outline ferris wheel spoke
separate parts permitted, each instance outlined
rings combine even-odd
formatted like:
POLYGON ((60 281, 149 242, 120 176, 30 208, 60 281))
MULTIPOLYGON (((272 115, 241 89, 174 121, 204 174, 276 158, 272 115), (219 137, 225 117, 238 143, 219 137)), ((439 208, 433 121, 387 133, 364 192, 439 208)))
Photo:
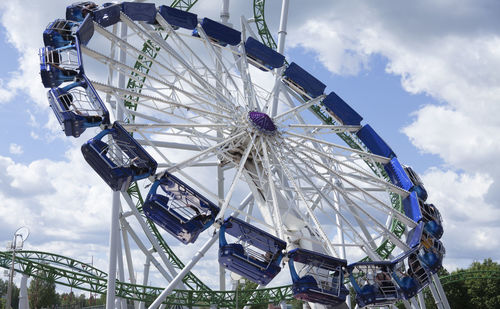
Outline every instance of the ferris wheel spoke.
MULTIPOLYGON (((247 132, 243 131, 233 136, 228 138, 221 142, 213 146, 208 148, 193 156, 167 169, 168 172, 172 173, 178 170, 182 169, 190 164, 207 158, 207 155, 211 156, 216 154, 220 147, 221 147, 247 134, 247 132)), ((164 175, 164 173, 160 173, 160 177, 164 175)))
POLYGON ((298 143, 301 143, 300 140, 305 141, 315 142, 326 146, 335 148, 351 152, 357 154, 361 158, 370 158, 379 163, 385 164, 391 161, 389 160, 391 159, 371 153, 369 153, 364 151, 343 146, 323 140, 304 135, 291 132, 285 132, 289 135, 295 137, 299 139, 298 143))
MULTIPOLYGON (((335 206, 330 200, 330 198, 323 193, 305 173, 301 167, 296 164, 293 160, 289 160, 289 161, 303 177, 304 181, 308 182, 313 188, 315 188, 317 193, 322 197, 322 201, 328 204, 331 208, 342 220, 349 228, 353 234, 357 239, 361 240, 364 246, 366 253, 374 260, 378 260, 378 257, 375 252, 376 247, 373 239, 369 233, 364 233, 366 238, 362 237, 356 230, 352 224, 335 206)), ((359 217, 355 212, 353 215, 357 220, 360 227, 364 225, 358 217, 359 217)), ((327 183, 327 179, 320 175, 317 176, 327 183)))
MULTIPOLYGON (((171 46, 156 33, 150 34, 144 30, 138 27, 134 28, 144 36, 146 36, 145 40, 148 39, 154 41, 157 45, 162 47, 167 52, 169 56, 175 59, 177 63, 184 67, 197 82, 203 87, 211 90, 212 96, 216 102, 221 101, 225 102, 226 107, 229 108, 234 105, 234 100, 231 96, 232 92, 219 82, 216 83, 221 86, 226 90, 225 95, 218 90, 207 81, 207 79, 200 75, 194 67, 185 61, 183 57, 171 46), (226 96, 230 96, 227 99, 226 96)), ((217 81, 218 80, 215 73, 205 64, 201 60, 189 47, 188 49, 202 65, 205 70, 217 81)), ((171 34, 183 43, 183 46, 188 46, 175 32, 171 34)), ((160 54, 160 60, 163 54, 160 54)), ((211 44, 209 46, 213 48, 211 44)))
MULTIPOLYGON (((307 158, 312 162, 317 165, 340 178, 344 182, 355 188, 362 194, 368 198, 369 200, 378 205, 383 209, 389 214, 392 215, 405 224, 412 228, 416 226, 416 223, 403 214, 396 210, 390 205, 388 205, 384 202, 374 195, 368 192, 354 183, 354 182, 347 179, 334 170, 302 151, 299 151, 300 154, 307 158)), ((289 153, 294 156, 303 161, 303 159, 298 156, 296 150, 292 150, 286 146, 284 147, 288 149, 289 153)), ((351 192, 345 191, 345 196, 356 196, 351 192)), ((318 175, 324 179, 324 177, 318 173, 318 175)))
MULTIPOLYGON (((171 31, 169 32, 172 37, 174 42, 179 48, 184 50, 197 61, 206 72, 209 73, 210 77, 216 81, 220 80, 216 73, 211 69, 208 66, 191 48, 181 37, 178 33, 174 31, 172 33, 172 27, 161 15, 157 15, 157 20, 160 25, 171 31)), ((198 74, 192 74, 202 85, 209 87, 213 92, 218 94, 219 97, 225 97, 219 90, 208 83, 205 82, 206 78, 200 78, 198 74)), ((233 107, 233 100, 230 96, 229 98, 224 100, 225 105, 228 107, 233 107)), ((217 81, 217 85, 223 88, 227 94, 231 95, 231 91, 227 88, 221 83, 217 81)), ((181 61, 188 71, 195 72, 193 68, 184 61, 181 61)), ((191 35, 190 39, 194 39, 191 35)))
POLYGON ((304 144, 305 143, 300 143, 295 140, 284 138, 289 141, 295 145, 295 147, 299 147, 335 162, 336 164, 341 165, 351 172, 350 173, 344 172, 346 173, 336 172, 340 175, 349 177, 375 185, 384 190, 388 190, 399 195, 403 198, 409 195, 409 192, 384 180, 374 176, 365 171, 360 168, 358 168, 353 164, 348 164, 335 158, 333 155, 323 152, 317 150, 304 144))
MULTIPOLYGON (((106 56, 90 49, 82 47, 82 50, 90 56, 103 63, 110 62, 110 66, 118 68, 121 73, 128 75, 129 78, 139 82, 134 76, 127 72, 133 72, 139 76, 145 77, 149 77, 149 80, 153 80, 164 86, 164 89, 168 89, 175 93, 179 93, 191 99, 198 105, 202 104, 224 113, 231 114, 231 111, 220 106, 212 103, 207 99, 192 92, 186 91, 178 87, 171 83, 155 77, 153 76, 147 75, 131 67, 121 63, 106 56)), ((172 101, 172 98, 167 96, 162 92, 162 88, 156 87, 143 87, 147 84, 144 84, 141 92, 136 92, 124 89, 118 88, 125 92, 127 92, 129 96, 133 96, 141 98, 147 98, 152 96, 144 95, 142 91, 149 90, 162 97, 168 101, 172 101)), ((104 86, 114 87, 110 85, 101 84, 104 86)), ((182 104, 179 100, 176 104, 182 104)))
MULTIPOLYGON (((127 96, 136 96, 154 104, 156 102, 164 104, 168 107, 173 108, 182 108, 190 112, 198 112, 199 116, 205 117, 208 115, 215 117, 217 119, 221 118, 228 120, 232 120, 232 118, 223 114, 214 112, 196 107, 192 105, 188 105, 173 101, 160 98, 154 97, 148 95, 127 90, 93 81, 93 84, 97 90, 114 95, 118 94, 121 99, 127 99, 127 96)), ((161 109, 156 106, 151 106, 145 102, 139 101, 137 103, 145 107, 169 114, 176 117, 180 117, 181 116, 173 113, 169 113, 161 109)), ((189 118, 181 117, 182 119, 186 120, 189 118)))
MULTIPOLYGON (((348 194, 342 192, 342 187, 339 186, 332 183, 331 186, 334 190, 341 193, 344 197, 347 203, 346 206, 349 207, 351 214, 353 215, 367 242, 373 250, 376 248, 375 242, 372 236, 366 227, 364 221, 355 207, 352 207, 355 203, 346 196, 348 194)), ((318 178, 328 184, 328 180, 323 176, 309 163, 308 163, 302 158, 297 155, 298 154, 294 152, 289 154, 295 157, 302 162, 305 168, 313 173, 315 178, 318 178)), ((299 168, 297 164, 293 161, 291 161, 297 168, 301 175, 306 175, 306 179, 310 179, 312 177, 305 174, 304 168, 299 168)), ((291 149, 285 145, 285 149, 291 152, 291 149)), ((335 205, 331 205, 335 211, 336 210, 335 205)), ((316 190, 318 188, 315 186, 316 190)), ((320 194, 323 196, 325 194, 320 194)))
MULTIPOLYGON (((207 48, 208 52, 212 55, 211 59, 215 59, 215 66, 220 65, 220 66, 226 77, 230 82, 234 88, 237 95, 244 100, 245 96, 241 92, 239 87, 234 80, 230 71, 223 60, 222 53, 218 52, 204 31, 202 27, 198 26, 197 29, 200 36, 204 40, 204 44, 207 48)), ((221 50, 221 47, 217 47, 217 49, 221 50)))
POLYGON ((312 129, 316 129, 316 134, 322 134, 318 132, 324 129, 327 131, 323 134, 340 133, 348 132, 352 133, 358 131, 361 127, 362 126, 346 125, 339 125, 309 124, 289 124, 288 127, 291 128, 312 129))
POLYGON ((320 101, 326 96, 322 95, 309 101, 304 104, 295 107, 278 115, 273 118, 274 121, 283 121, 287 118, 284 117, 290 114, 298 112, 301 110, 308 108, 313 105, 317 104, 320 101))
MULTIPOLYGON (((185 61, 183 57, 178 54, 175 49, 170 46, 165 40, 156 33, 151 31, 147 31, 136 24, 125 15, 126 14, 121 13, 124 22, 135 31, 136 34, 147 44, 153 43, 165 50, 168 55, 173 58, 189 72, 190 72, 192 77, 194 77, 197 82, 199 82, 202 88, 210 89, 214 95, 219 92, 211 85, 201 76, 198 73, 194 68, 185 61)), ((216 97, 217 98, 216 102, 220 100, 229 101, 232 99, 223 99, 225 96, 219 93, 216 97)), ((160 54, 158 58, 162 59, 162 54, 160 54)), ((227 107, 230 107, 230 104, 226 104, 227 107)))
MULTIPOLYGON (((375 243, 369 231, 365 228, 365 224, 363 224, 360 214, 361 213, 370 221, 374 224, 372 227, 377 229, 382 233, 381 236, 387 237, 395 244, 400 248, 404 250, 409 250, 408 246, 396 236, 392 232, 386 228, 385 223, 381 223, 373 216, 363 207, 357 203, 352 200, 349 196, 356 198, 358 198, 357 195, 353 195, 343 190, 339 187, 335 186, 337 189, 343 196, 347 203, 346 205, 349 207, 351 212, 354 216, 358 222, 361 229, 367 240, 371 243, 373 248, 375 243)), ((402 214, 396 211, 388 206, 389 209, 385 208, 384 210, 388 212, 391 215, 398 218, 401 221, 408 224, 412 229, 416 225, 413 221, 402 214)), ((379 203, 383 203, 376 198, 372 196, 372 198, 375 198, 379 203)), ((325 181, 327 180, 320 175, 318 175, 325 181)), ((368 194, 365 191, 364 194, 368 194)), ((362 202, 366 202, 363 199, 362 202)), ((301 159, 297 156, 296 157, 300 159, 301 159)))
MULTIPOLYGON (((155 64, 149 69, 148 76, 164 76, 165 74, 160 73, 155 70, 156 67, 158 67, 173 75, 175 79, 172 84, 178 83, 181 81, 187 84, 194 90, 201 95, 206 95, 211 97, 215 97, 213 93, 209 92, 205 81, 204 80, 202 86, 197 85, 190 80, 184 77, 183 72, 178 72, 173 65, 165 65, 164 63, 136 48, 125 40, 108 31, 99 25, 100 24, 95 23, 95 27, 96 31, 108 39, 113 42, 113 44, 119 43, 121 48, 125 50, 129 55, 135 58, 142 58, 141 62, 147 61, 155 64)), ((139 71, 133 71, 136 73, 139 71)))
POLYGON ((275 185, 272 177, 273 173, 270 166, 268 154, 268 147, 267 143, 265 139, 261 138, 260 140, 263 154, 264 158, 264 168, 267 175, 269 188, 270 188, 272 199, 273 212, 274 216, 274 220, 276 224, 278 235, 281 239, 284 239, 283 227, 283 223, 281 219, 281 214, 278 203, 275 185))
MULTIPOLYGON (((244 166, 253 147, 255 142, 256 136, 257 135, 253 134, 250 141, 247 146, 247 148, 242 156, 238 165, 238 168, 232 181, 228 191, 224 199, 224 201, 215 220, 216 221, 224 217, 224 214, 228 207, 232 196, 236 187, 238 181, 242 175, 244 168, 244 166)), ((241 133, 246 134, 246 131, 241 133)))
POLYGON ((297 183, 295 178, 291 174, 287 166, 281 161, 276 153, 272 147, 268 148, 272 154, 277 158, 278 158, 278 162, 288 180, 301 200, 306 208, 308 214, 312 220, 316 228, 319 235, 330 254, 334 256, 338 256, 336 249, 332 245, 328 237, 324 231, 319 221, 312 210, 307 199, 302 191, 300 187, 297 183))
MULTIPOLYGON (((249 66, 248 61, 246 55, 245 44, 240 44, 241 53, 235 54, 233 56, 235 59, 235 63, 239 64, 238 66, 243 84, 244 92, 246 96, 245 98, 248 103, 249 101, 249 109, 254 110, 260 111, 261 109, 256 93, 256 91, 249 72, 249 66)), ((242 42, 246 42, 247 37, 246 32, 245 21, 243 16, 241 16, 241 32, 242 42)), ((235 51, 236 46, 231 48, 235 51)))

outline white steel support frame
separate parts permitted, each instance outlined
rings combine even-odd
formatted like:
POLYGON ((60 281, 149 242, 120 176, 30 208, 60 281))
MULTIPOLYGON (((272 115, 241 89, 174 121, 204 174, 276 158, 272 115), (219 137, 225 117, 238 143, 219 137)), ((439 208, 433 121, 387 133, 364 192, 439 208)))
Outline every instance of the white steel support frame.
POLYGON ((444 308, 446 309, 450 309, 450 306, 443 288, 440 281, 439 276, 435 272, 432 276, 432 280, 435 286, 440 299, 444 308))
POLYGON ((19 309, 29 309, 28 289, 28 285, 27 282, 30 276, 23 274, 21 279, 19 297, 19 309))
MULTIPOLYGON (((116 191, 112 191, 112 198, 111 221, 110 227, 109 250, 108 277, 106 297, 106 309, 111 309, 115 308, 116 281, 116 277, 118 253, 119 248, 118 245, 120 234, 119 221, 121 204, 120 201, 120 193, 116 191)), ((119 104, 116 104, 115 117, 118 120, 123 120, 123 109, 124 107, 121 100, 117 100, 119 104)), ((120 35, 122 39, 126 39, 127 35, 127 24, 121 23, 120 35)), ((118 83, 119 87, 125 88, 125 77, 123 74, 119 74, 118 83)), ((121 49, 119 55, 119 61, 125 64, 126 58, 126 54, 124 49, 121 49)), ((113 75, 113 71, 110 70, 108 78, 108 82, 112 82, 113 75)), ((110 54, 114 54, 114 50, 112 50, 110 54)), ((112 49, 116 45, 112 44, 112 49)))
MULTIPOLYGON (((285 39, 287 33, 286 31, 288 18, 289 0, 282 0, 282 7, 280 17, 280 25, 278 35, 278 45, 277 52, 284 54, 285 39)), ((279 77, 277 77, 281 75, 281 69, 276 69, 277 73, 275 83, 275 91, 271 107, 270 114, 272 116, 276 116, 278 109, 278 102, 281 85, 281 81, 279 77)))
POLYGON ((113 190, 112 195, 112 201, 111 222, 109 244, 109 256, 108 273, 108 277, 106 297, 106 309, 111 309, 115 308, 115 297, 116 283, 117 261, 117 249, 119 239, 119 235, 120 197, 120 193, 113 190))
MULTIPOLYGON (((281 80, 282 68, 267 72, 276 83, 261 85, 255 68, 245 55, 244 46, 224 47, 212 42, 202 28, 198 27, 200 37, 196 38, 180 30, 176 31, 158 14, 158 30, 142 22, 134 22, 121 12, 121 30, 118 37, 118 26, 113 26, 113 33, 95 24, 96 33, 112 43, 109 55, 94 46, 81 47, 84 55, 106 65, 110 73, 106 81, 92 81, 96 90, 107 95, 107 103, 114 108, 117 121, 135 118, 135 122, 123 124, 127 130, 134 133, 134 137, 159 162, 157 174, 149 178, 151 182, 168 172, 177 175, 221 208, 215 223, 216 230, 230 210, 244 219, 289 242, 289 249, 295 247, 313 248, 350 261, 351 251, 362 251, 375 261, 379 258, 374 251, 383 239, 389 239, 403 251, 407 249, 404 239, 397 238, 386 225, 396 218, 412 228, 416 223, 393 209, 388 194, 395 193, 403 198, 410 194, 376 175, 366 166, 364 160, 374 163, 387 163, 390 159, 338 144, 337 132, 354 138, 359 126, 313 124, 308 109, 322 100, 324 96, 312 99, 281 80), (266 132, 249 118, 249 111, 264 111, 277 128, 273 133, 266 132), (125 89, 125 79, 137 79, 131 72, 147 79, 140 93, 125 89), (147 76, 132 67, 130 59, 139 58, 154 63, 147 76), (145 43, 161 48, 156 58, 149 57, 136 47, 145 43), (138 98, 136 111, 124 109, 124 104, 131 96, 138 98), (206 173, 217 181, 207 181, 206 173), (233 206, 245 195, 242 204, 233 206), (170 36, 167 42, 162 38, 166 33, 170 36), (228 176, 228 189, 223 185, 228 176)), ((125 266, 121 254, 119 232, 120 225, 128 274, 131 282, 135 283, 131 249, 139 248, 146 260, 144 268, 144 285, 148 284, 150 264, 170 283, 150 308, 157 308, 173 288, 185 288, 181 281, 216 241, 216 233, 182 270, 175 269, 128 194, 122 191, 122 197, 130 209, 125 212, 120 207, 120 192, 114 192, 110 240, 110 259, 107 298, 107 309, 114 308, 116 270, 125 281, 125 266), (133 216, 139 225, 129 222, 133 216)), ((289 0, 283 0, 278 38, 278 52, 284 53, 289 0)), ((222 0, 221 21, 226 25, 229 20, 229 0, 222 0)), ((224 291, 226 283, 225 271, 221 266, 219 274, 219 288, 224 291)), ((244 19, 241 20, 243 38, 252 33, 244 19)), ((445 299, 441 286, 434 283, 435 294, 445 299)), ((144 302, 135 306, 144 309, 144 302)))

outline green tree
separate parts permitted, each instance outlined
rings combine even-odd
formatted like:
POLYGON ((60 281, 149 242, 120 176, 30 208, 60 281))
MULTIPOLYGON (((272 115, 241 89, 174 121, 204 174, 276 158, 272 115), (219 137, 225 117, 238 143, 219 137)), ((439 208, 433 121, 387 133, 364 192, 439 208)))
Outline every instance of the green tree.
POLYGON ((46 308, 54 307, 57 303, 58 299, 56 291, 56 286, 54 281, 44 280, 36 277, 31 280, 28 290, 29 304, 31 309, 46 308))
MULTIPOLYGON (((470 267, 466 269, 457 269, 450 274, 459 280, 454 280, 450 283, 443 286, 449 303, 451 308, 469 309, 478 308, 495 309, 500 308, 500 276, 489 276, 487 272, 500 274, 500 265, 490 259, 485 259, 482 263, 477 261, 472 263, 470 267), (478 272, 485 274, 479 278, 460 280, 460 277, 464 278, 468 278, 467 273, 478 272)), ((426 289, 425 294, 426 308, 431 309, 437 308, 435 304, 429 289, 426 289)), ((448 275, 446 269, 439 272, 440 277, 448 275)))
MULTIPOLYGON (((13 283, 12 290, 11 307, 14 308, 18 308, 19 302, 19 293, 20 291, 18 287, 13 283)), ((0 279, 0 296, 4 296, 6 297, 8 288, 8 280, 4 280, 0 279)), ((0 300, 0 309, 4 309, 6 306, 6 300, 7 299, 2 297, 0 300)))

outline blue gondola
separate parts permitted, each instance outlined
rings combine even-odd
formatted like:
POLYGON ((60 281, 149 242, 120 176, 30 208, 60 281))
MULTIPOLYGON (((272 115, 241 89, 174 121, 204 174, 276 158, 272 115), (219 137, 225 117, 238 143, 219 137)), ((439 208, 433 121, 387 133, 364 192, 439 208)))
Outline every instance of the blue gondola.
POLYGON ((418 196, 421 200, 426 201, 428 196, 428 195, 423 183, 420 178, 416 172, 414 172, 412 168, 408 166, 405 166, 404 169, 406 173, 410 179, 413 185, 410 191, 412 191, 416 192, 418 196))
POLYGON ((167 173, 154 182, 149 192, 143 207, 143 211, 148 218, 160 226, 172 235, 185 244, 191 243, 195 242, 199 234, 212 225, 219 211, 217 206, 173 175, 167 173))
POLYGON ((138 21, 143 21, 152 24, 156 23, 156 15, 157 11, 154 3, 130 2, 122 2, 122 12, 128 16, 131 20, 138 21))
POLYGON ((250 63, 254 65, 258 68, 264 71, 268 71, 283 66, 285 57, 271 48, 265 45, 252 37, 248 37, 247 41, 245 43, 245 51, 247 56, 250 60, 250 63))
POLYGON ((93 2, 89 1, 84 1, 82 2, 78 2, 73 4, 66 7, 66 19, 69 20, 78 22, 82 22, 85 18, 87 15, 91 15, 93 11, 95 11, 98 7, 98 5, 93 2))
POLYGON ((393 264, 391 261, 378 261, 376 262, 368 261, 354 263, 348 266, 349 278, 356 294, 356 301, 360 308, 361 307, 372 305, 382 306, 395 303, 400 297, 400 291, 398 285, 392 280, 393 264))
POLYGON ((416 193, 415 192, 411 192, 409 196, 402 200, 403 208, 406 216, 407 216, 411 219, 416 222, 418 222, 423 219, 423 218, 419 201, 416 193))
POLYGON ((167 6, 163 5, 159 9, 159 13, 170 25, 174 27, 174 29, 180 28, 184 28, 190 30, 195 29, 198 23, 197 15, 193 13, 188 12, 167 6))
POLYGON ((367 124, 358 131, 356 133, 357 136, 372 153, 389 158, 397 157, 396 155, 392 150, 388 144, 375 132, 371 126, 367 124))
POLYGON ((420 261, 422 262, 422 266, 431 273, 436 273, 442 266, 442 261, 444 257, 445 253, 445 249, 441 242, 431 234, 426 231, 425 224, 425 219, 419 223, 417 227, 412 230, 408 235, 408 237, 411 237, 418 246, 412 246, 418 249, 415 253, 420 261), (420 238, 419 242, 415 241, 420 238))
POLYGON ((393 184, 405 190, 410 190, 413 186, 412 182, 406 173, 402 165, 401 165, 396 157, 393 157, 389 163, 384 164, 384 168, 388 175, 392 183, 393 184))
POLYGON ((397 257, 392 261, 393 265, 392 277, 397 284, 400 290, 400 294, 403 299, 409 299, 413 297, 427 286, 429 279, 428 274, 422 266, 413 264, 413 267, 420 270, 416 272, 411 269, 408 260, 411 255, 415 255, 415 251, 419 248, 415 248, 403 253, 397 257), (421 276, 417 276, 418 272, 421 276))
POLYGON ((53 88, 57 87, 63 83, 74 81, 76 77, 81 76, 83 69, 81 61, 81 54, 78 47, 74 45, 71 45, 55 49, 50 46, 41 48, 39 52, 40 60, 40 72, 43 85, 47 88, 53 88))
POLYGON ((77 44, 76 44, 79 48, 79 44, 87 45, 94 33, 94 25, 92 16, 88 15, 87 15, 83 22, 81 22, 79 27, 78 28, 75 33, 75 35, 77 39, 77 44))
POLYGON ((81 80, 78 80, 62 88, 53 88, 48 91, 48 99, 51 107, 64 131, 67 136, 79 137, 88 127, 95 127, 104 124, 109 124, 109 113, 97 93, 88 79, 83 75, 81 80))
MULTIPOLYGON (((403 299, 409 299, 414 296, 424 288, 425 288, 429 281, 429 274, 418 258, 416 254, 420 248, 420 243, 424 230, 424 223, 420 222, 417 226, 408 233, 406 243, 410 249, 402 253, 392 260, 393 268, 392 277, 398 285, 403 299)), ((415 197, 417 196, 413 193, 415 197)))
POLYGON ((86 161, 114 191, 126 190, 131 182, 146 178, 155 173, 157 166, 156 162, 118 122, 115 122, 112 127, 104 130, 81 146, 81 150, 86 161), (108 143, 101 140, 108 135, 112 138, 108 143))
POLYGON ((348 125, 359 126, 363 118, 342 99, 336 93, 332 91, 322 102, 322 103, 330 114, 338 121, 343 125, 348 125))
POLYGON ((281 270, 280 263, 283 257, 286 246, 286 242, 252 225, 234 217, 229 217, 224 222, 220 229, 219 240, 219 263, 228 269, 252 281, 261 285, 267 285, 281 270), (226 239, 226 235, 230 235, 238 240, 233 243, 229 243, 226 239))
POLYGON ((432 274, 438 273, 438 270, 442 268, 442 263, 445 253, 445 249, 441 242, 441 241, 429 234, 424 230, 422 236, 420 248, 417 253, 418 258, 422 263, 425 268, 432 274))
POLYGON ((67 20, 61 19, 56 19, 55 21, 51 22, 43 33, 43 39, 45 46, 50 46, 54 48, 58 48, 76 44, 75 43, 75 39, 74 32, 78 29, 79 23, 67 20))
POLYGON ((442 224, 442 218, 440 213, 438 209, 432 204, 427 204, 420 200, 419 203, 423 217, 423 221, 425 222, 425 231, 430 234, 434 237, 438 239, 442 237, 444 230, 442 224))
POLYGON ((344 303, 349 292, 344 285, 344 270, 347 265, 346 260, 336 258, 319 253, 304 249, 298 248, 290 251, 288 255, 290 259, 288 262, 293 283, 292 288, 293 294, 295 298, 305 301, 327 305, 336 306, 344 303), (296 263, 302 266, 298 271, 296 263))
MULTIPOLYGON (((221 23, 217 22, 205 17, 200 23, 203 30, 210 40, 222 46, 230 45, 235 46, 239 44, 241 40, 241 32, 225 25, 221 23)), ((198 29, 194 29, 192 35, 197 37, 201 37, 199 36, 198 29)))
POLYGON ((120 21, 121 5, 117 4, 109 3, 104 3, 102 7, 97 10, 93 12, 93 18, 96 23, 103 27, 107 27, 115 24, 120 21))
POLYGON ((290 85, 295 88, 303 92, 312 98, 315 98, 323 94, 323 93, 327 85, 324 84, 302 68, 296 64, 297 63, 292 62, 283 73, 283 80, 290 85))

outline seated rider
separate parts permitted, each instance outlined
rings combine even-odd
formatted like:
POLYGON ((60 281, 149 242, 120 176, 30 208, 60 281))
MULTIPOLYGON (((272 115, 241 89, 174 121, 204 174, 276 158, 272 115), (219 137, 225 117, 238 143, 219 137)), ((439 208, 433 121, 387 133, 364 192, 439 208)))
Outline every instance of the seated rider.
POLYGON ((99 116, 92 116, 79 110, 73 101, 73 95, 70 93, 63 93, 59 98, 66 111, 72 111, 76 113, 77 115, 85 117, 86 121, 90 123, 96 123, 101 121, 103 119, 99 116))

